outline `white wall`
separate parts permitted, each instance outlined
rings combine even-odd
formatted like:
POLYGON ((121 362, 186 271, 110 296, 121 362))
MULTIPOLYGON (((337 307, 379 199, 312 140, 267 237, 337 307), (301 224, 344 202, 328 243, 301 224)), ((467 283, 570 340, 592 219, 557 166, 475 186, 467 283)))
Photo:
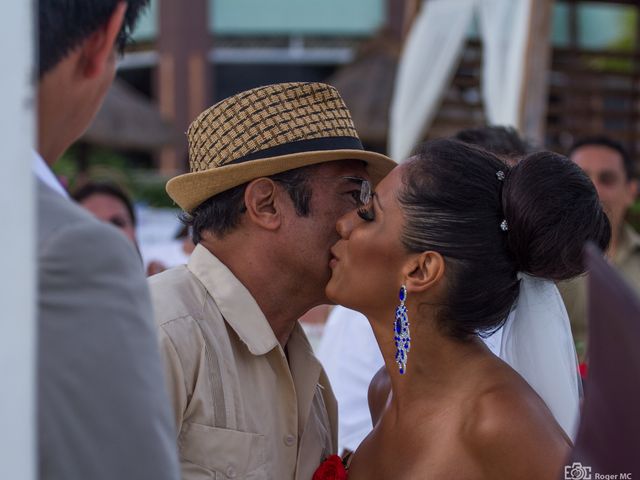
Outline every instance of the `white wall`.
POLYGON ((2 274, 0 278, 0 479, 23 480, 35 480, 35 285, 35 240, 34 191, 31 172, 34 125, 33 54, 35 46, 34 31, 34 1, 3 1, 0 10, 0 56, 2 72, 0 77, 0 267, 2 274))

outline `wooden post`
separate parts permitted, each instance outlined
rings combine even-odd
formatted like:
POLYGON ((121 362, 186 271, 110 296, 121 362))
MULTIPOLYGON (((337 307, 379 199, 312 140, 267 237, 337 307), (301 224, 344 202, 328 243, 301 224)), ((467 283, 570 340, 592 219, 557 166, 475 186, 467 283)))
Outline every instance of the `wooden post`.
MULTIPOLYGON (((180 131, 185 132, 192 120, 203 110, 209 106, 212 89, 211 76, 211 67, 207 58, 212 42, 208 27, 208 0, 159 0, 159 23, 158 40, 159 62, 157 73, 158 102, 161 113, 166 119, 171 120, 180 131)), ((167 175, 172 175, 186 170, 187 144, 186 135, 179 144, 163 149, 160 155, 160 172, 167 175)))
POLYGON ((408 0, 387 0, 386 4, 386 22, 385 27, 393 37, 401 39, 403 35, 403 30, 406 5, 408 0))
POLYGON ((524 71, 522 95, 520 101, 520 119, 521 133, 528 139, 541 145, 545 144, 545 133, 548 99, 548 82, 552 48, 551 41, 551 29, 552 13, 554 0, 532 0, 529 18, 529 26, 524 71))
POLYGON ((577 5, 574 1, 567 4, 569 11, 569 20, 568 18, 569 26, 569 47, 572 49, 578 49, 578 24, 577 5))
POLYGON ((0 20, 0 59, 7 74, 0 76, 0 165, 2 172, 2 187, 0 191, 0 203, 5 206, 2 215, 2 234, 0 238, 0 263, 6 275, 0 282, 0 376, 2 387, 0 402, 0 478, 32 480, 36 479, 36 405, 35 401, 36 337, 36 251, 35 186, 33 174, 35 131, 35 74, 34 60, 37 17, 34 22, 36 2, 31 1, 3 2, 0 20))

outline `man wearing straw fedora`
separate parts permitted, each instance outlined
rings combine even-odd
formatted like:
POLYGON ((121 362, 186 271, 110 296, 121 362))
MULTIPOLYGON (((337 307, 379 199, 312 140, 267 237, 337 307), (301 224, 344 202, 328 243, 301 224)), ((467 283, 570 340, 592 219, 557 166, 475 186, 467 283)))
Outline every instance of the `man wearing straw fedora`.
POLYGON ((149 279, 160 333, 169 393, 173 402, 183 478, 189 480, 217 477, 237 478, 310 479, 321 461, 336 450, 336 403, 328 381, 296 319, 312 307, 328 302, 323 289, 330 277, 330 248, 337 239, 336 219, 360 205, 360 198, 396 164, 385 156, 363 150, 348 111, 334 87, 315 83, 291 83, 266 86, 243 92, 214 105, 199 116, 188 129, 190 172, 168 182, 166 191, 185 212, 182 219, 193 228, 195 249, 188 263, 149 279))

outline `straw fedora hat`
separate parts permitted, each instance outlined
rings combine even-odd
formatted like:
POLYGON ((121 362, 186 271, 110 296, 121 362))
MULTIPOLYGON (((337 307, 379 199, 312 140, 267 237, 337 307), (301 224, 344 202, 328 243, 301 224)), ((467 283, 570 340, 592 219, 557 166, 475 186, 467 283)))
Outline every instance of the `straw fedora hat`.
POLYGON ((354 159, 366 162, 368 172, 374 185, 397 165, 393 160, 381 154, 365 151, 355 129, 349 112, 336 89, 322 83, 286 83, 265 86, 243 92, 219 102, 200 114, 188 129, 190 173, 177 176, 168 182, 166 188, 169 195, 183 210, 189 212, 216 194, 258 178, 305 166, 332 161, 354 159))

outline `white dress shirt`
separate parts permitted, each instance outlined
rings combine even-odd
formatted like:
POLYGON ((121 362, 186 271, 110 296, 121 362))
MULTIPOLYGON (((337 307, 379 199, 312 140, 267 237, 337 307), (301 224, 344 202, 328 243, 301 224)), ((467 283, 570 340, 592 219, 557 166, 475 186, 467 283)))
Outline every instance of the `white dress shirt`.
POLYGON ((33 171, 37 178, 39 179, 52 189, 61 195, 68 198, 69 197, 68 193, 39 153, 34 150, 33 165, 33 171))
POLYGON ((337 305, 329 314, 317 355, 328 376, 338 403, 338 452, 348 449, 354 451, 372 428, 372 423, 368 403, 368 387, 373 376, 385 363, 368 320, 360 313, 337 305))

